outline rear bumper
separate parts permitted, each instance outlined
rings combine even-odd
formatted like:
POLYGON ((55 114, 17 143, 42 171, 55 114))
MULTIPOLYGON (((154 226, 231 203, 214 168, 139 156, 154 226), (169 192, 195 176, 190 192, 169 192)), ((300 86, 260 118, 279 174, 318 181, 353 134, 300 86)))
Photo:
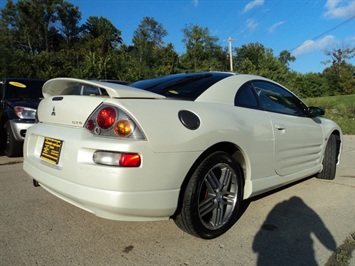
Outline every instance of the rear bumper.
POLYGON ((52 194, 69 203, 84 210, 92 213, 100 217, 108 219, 126 221, 144 221, 167 220, 175 212, 180 189, 160 191, 136 192, 128 192, 112 191, 88 187, 70 182, 56 177, 42 171, 38 171, 38 169, 25 160, 23 168, 32 178, 36 179, 43 188, 52 194))
POLYGON ((121 140, 113 138, 103 138, 95 136, 83 128, 68 128, 37 124, 28 130, 24 145, 24 170, 45 189, 56 196, 76 206, 103 218, 127 221, 142 221, 167 220, 175 213, 178 203, 180 188, 186 175, 199 153, 195 152, 153 152, 150 148, 148 141, 137 141, 121 140), (96 150, 130 152, 140 153, 143 162, 140 167, 128 168, 94 164, 93 155, 96 150), (63 144, 60 154, 60 159, 57 165, 45 161, 40 158, 45 136, 62 140, 63 144))

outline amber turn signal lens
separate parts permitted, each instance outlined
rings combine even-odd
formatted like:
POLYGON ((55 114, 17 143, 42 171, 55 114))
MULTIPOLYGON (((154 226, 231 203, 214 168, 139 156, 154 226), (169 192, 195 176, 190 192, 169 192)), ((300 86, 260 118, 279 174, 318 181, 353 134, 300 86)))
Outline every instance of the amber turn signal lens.
POLYGON ((118 121, 117 121, 114 127, 114 131, 116 134, 117 135, 121 137, 125 137, 129 135, 133 130, 133 128, 132 123, 128 120, 120 120, 118 121))

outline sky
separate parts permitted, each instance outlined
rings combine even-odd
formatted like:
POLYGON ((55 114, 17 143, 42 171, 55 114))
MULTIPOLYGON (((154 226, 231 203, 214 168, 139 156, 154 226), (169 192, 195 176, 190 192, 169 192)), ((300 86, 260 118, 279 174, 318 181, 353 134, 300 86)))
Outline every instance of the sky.
MULTIPOLYGON (((164 39, 165 44, 172 43, 176 52, 181 55, 185 52, 186 48, 182 40, 183 36, 182 29, 192 24, 208 29, 211 36, 217 37, 222 47, 228 47, 230 37, 233 48, 257 42, 273 50, 274 56, 278 56, 283 49, 289 51, 297 59, 289 65, 292 70, 302 73, 313 72, 322 72, 325 67, 330 66, 321 63, 331 58, 325 56, 324 51, 355 46, 355 0, 66 0, 79 8, 82 15, 82 24, 91 16, 105 17, 120 31, 124 44, 131 45, 134 32, 145 17, 152 17, 164 27, 168 34, 164 39)), ((355 65, 355 57, 349 62, 355 65)))

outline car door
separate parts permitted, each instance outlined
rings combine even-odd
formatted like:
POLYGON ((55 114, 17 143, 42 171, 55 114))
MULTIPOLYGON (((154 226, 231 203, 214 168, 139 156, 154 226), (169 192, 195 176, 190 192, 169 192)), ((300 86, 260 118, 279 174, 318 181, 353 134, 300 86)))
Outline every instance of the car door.
POLYGON ((265 81, 254 81, 253 85, 256 90, 263 107, 268 113, 273 127, 274 135, 274 161, 276 173, 281 176, 289 175, 316 167, 320 164, 323 139, 323 132, 319 119, 307 117, 306 106, 297 97, 287 90, 273 83, 265 81))

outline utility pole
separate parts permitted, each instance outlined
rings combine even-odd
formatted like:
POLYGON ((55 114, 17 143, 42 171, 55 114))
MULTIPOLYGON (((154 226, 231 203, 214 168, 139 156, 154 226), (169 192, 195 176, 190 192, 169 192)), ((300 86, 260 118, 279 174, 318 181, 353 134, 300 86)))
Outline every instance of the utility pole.
POLYGON ((234 40, 238 40, 236 39, 232 39, 230 36, 228 40, 229 44, 229 50, 230 66, 230 71, 233 72, 233 61, 232 46, 232 41, 234 40))

